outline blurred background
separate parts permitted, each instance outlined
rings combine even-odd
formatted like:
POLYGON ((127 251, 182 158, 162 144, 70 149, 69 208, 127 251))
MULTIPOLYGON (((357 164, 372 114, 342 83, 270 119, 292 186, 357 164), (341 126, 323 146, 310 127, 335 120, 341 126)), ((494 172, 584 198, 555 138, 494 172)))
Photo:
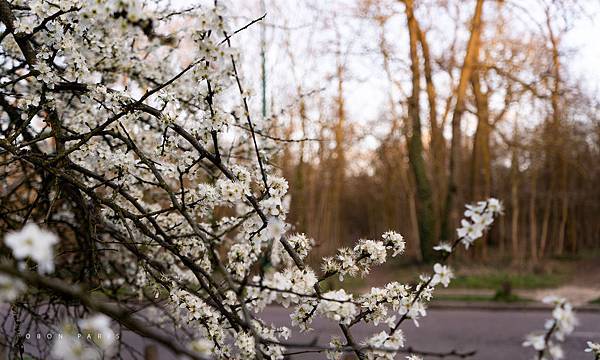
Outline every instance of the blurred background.
POLYGON ((505 212, 488 235, 467 253, 462 249, 453 262, 459 276, 453 287, 472 290, 446 294, 447 298, 517 298, 520 290, 524 297, 538 298, 548 289, 563 291, 581 303, 600 302, 600 92, 599 1, 589 0, 349 0, 321 1, 249 0, 228 5, 239 27, 267 13, 265 19, 237 35, 233 44, 242 48, 245 81, 254 88, 251 106, 269 125, 270 131, 261 133, 264 145, 271 141, 285 142, 285 150, 269 162, 281 170, 291 185, 290 221, 297 232, 303 232, 317 240, 313 261, 330 254, 340 246, 351 246, 358 238, 372 238, 391 228, 405 235, 408 254, 367 279, 356 280, 358 287, 414 275, 435 258, 430 249, 441 240, 452 240, 466 204, 492 196, 503 200, 505 212))

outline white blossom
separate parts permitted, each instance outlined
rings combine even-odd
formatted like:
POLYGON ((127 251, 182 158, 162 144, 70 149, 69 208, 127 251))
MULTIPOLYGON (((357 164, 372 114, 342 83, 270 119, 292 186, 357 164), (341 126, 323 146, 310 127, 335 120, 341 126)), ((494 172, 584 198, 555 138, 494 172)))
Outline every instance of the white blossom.
POLYGON ((102 355, 95 349, 88 346, 82 339, 72 335, 68 335, 61 338, 57 337, 54 341, 51 354, 54 359, 61 360, 80 360, 84 359, 89 360, 98 360, 102 359, 102 355))
POLYGON ((386 260, 387 253, 385 245, 380 241, 368 240, 360 239, 358 245, 355 246, 354 250, 358 256, 362 256, 366 257, 361 261, 367 266, 374 264, 383 264, 386 260))
POLYGON ((561 346, 555 343, 550 343, 548 349, 548 353, 550 358, 554 360, 559 360, 564 358, 564 352, 561 346))
POLYGON ((565 335, 571 334, 574 330, 575 326, 579 323, 575 316, 570 303, 565 302, 562 306, 558 306, 553 310, 552 315, 556 324, 556 330, 555 330, 557 338, 563 340, 565 335))
POLYGON ((393 231, 386 231, 382 236, 383 239, 388 248, 392 248, 392 258, 400 254, 404 253, 405 248, 406 244, 402 235, 393 231))
POLYGON ((585 352, 591 352, 596 358, 599 357, 600 357, 600 343, 595 343, 591 341, 588 341, 587 343, 587 347, 585 350, 585 352))
POLYGON ((290 316, 291 320, 293 326, 299 326, 302 331, 307 331, 311 329, 310 326, 315 315, 316 305, 309 303, 303 303, 296 307, 293 312, 290 316))
POLYGON ((437 251, 441 251, 449 253, 453 252, 452 251, 452 246, 450 243, 446 242, 440 242, 439 244, 433 247, 433 249, 437 251))
POLYGON ((419 300, 415 300, 413 296, 409 296, 402 298, 399 308, 398 313, 401 315, 405 315, 409 318, 412 319, 416 326, 420 326, 418 320, 422 317, 427 315, 425 304, 419 300))
POLYGON ((523 346, 529 346, 533 347, 536 351, 540 351, 545 349, 546 346, 545 341, 545 334, 531 334, 527 335, 526 339, 523 343, 523 346))
POLYGON ((431 285, 443 284, 445 288, 448 286, 451 280, 455 276, 451 270, 448 266, 436 263, 433 268, 435 273, 432 279, 431 285))
POLYGON ((20 280, 16 278, 2 274, 0 274, 0 302, 5 302, 10 303, 17 299, 26 289, 25 284, 20 280))
POLYGON ((502 214, 504 209, 502 202, 495 198, 489 198, 487 201, 487 206, 488 210, 496 214, 502 214))
POLYGON ((463 219, 461 222, 461 228, 457 229, 457 233, 460 239, 461 237, 464 244, 467 249, 471 243, 481 237, 483 234, 484 227, 478 223, 473 223, 467 220, 463 219))
POLYGON ((540 354, 540 359, 549 360, 558 360, 564 358, 564 353, 559 343, 565 340, 565 336, 573 332, 574 328, 578 323, 577 319, 574 314, 570 303, 565 299, 561 297, 551 295, 544 298, 543 302, 555 305, 552 314, 552 318, 545 322, 545 332, 535 332, 527 335, 523 346, 530 346, 540 354))
POLYGON ((337 322, 344 324, 349 325, 357 313, 357 307, 353 302, 353 298, 352 294, 348 294, 342 289, 335 291, 330 291, 323 294, 321 303, 320 303, 318 308, 320 313, 337 322))
POLYGON ((83 332, 84 337, 88 338, 101 349, 106 352, 110 351, 115 343, 115 335, 113 331, 110 327, 110 318, 102 314, 98 314, 78 321, 78 325, 83 332))
POLYGON ((365 344, 374 349, 367 351, 367 359, 394 359, 396 351, 403 347, 404 347, 405 339, 402 330, 396 330, 393 334, 389 334, 385 331, 376 334, 367 340, 365 344))
POLYGON ((98 360, 111 357, 113 354, 116 338, 114 333, 110 327, 110 320, 106 315, 98 314, 85 319, 81 319, 77 322, 78 328, 71 323, 67 322, 62 326, 61 332, 62 336, 55 336, 52 348, 52 355, 54 359, 69 360, 79 360, 83 359, 90 360, 98 360))
POLYGON ((333 348, 326 351, 326 358, 330 360, 338 360, 342 358, 343 354, 344 353, 340 350, 343 346, 342 340, 338 337, 332 337, 331 342, 330 340, 329 346, 333 348))
POLYGON ((288 226, 284 221, 279 218, 275 217, 269 217, 267 224, 266 232, 269 239, 273 239, 275 241, 279 241, 286 231, 288 226))
POLYGON ((212 353, 214 348, 214 344, 212 341, 202 338, 204 339, 198 339, 194 341, 189 344, 189 349, 201 356, 206 357, 210 356, 212 353))
POLYGON ((255 340, 253 336, 245 332, 241 332, 236 335, 235 343, 236 347, 240 350, 241 355, 245 358, 253 358, 255 354, 255 340))
POLYGON ((406 360, 423 360, 423 358, 419 356, 412 354, 407 356, 406 355, 406 360))
POLYGON ((29 258, 38 263, 38 273, 49 273, 54 271, 54 259, 53 246, 58 242, 58 238, 53 233, 40 229, 35 223, 27 223, 21 230, 8 233, 5 238, 5 243, 12 251, 14 257, 18 260, 22 260, 29 258))
POLYGON ((457 229, 457 234, 466 249, 475 241, 480 238, 493 222, 494 216, 502 213, 503 209, 501 202, 495 198, 491 198, 486 201, 481 201, 475 204, 468 204, 464 213, 465 218, 461 220, 461 227, 457 229))
POLYGON ((269 193, 270 195, 276 198, 281 198, 287 193, 288 189, 288 184, 287 180, 281 177, 270 176, 268 177, 269 193))
POLYGON ((243 196, 245 191, 244 186, 241 182, 236 181, 224 180, 217 180, 217 187, 221 195, 223 200, 233 202, 240 200, 243 196))

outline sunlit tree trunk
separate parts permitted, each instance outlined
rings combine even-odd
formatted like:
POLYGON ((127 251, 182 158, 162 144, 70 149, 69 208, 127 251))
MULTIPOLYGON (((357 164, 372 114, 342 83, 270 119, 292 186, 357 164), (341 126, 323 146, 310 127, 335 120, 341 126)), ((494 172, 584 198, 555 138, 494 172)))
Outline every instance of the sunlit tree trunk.
MULTIPOLYGON (((471 174, 470 179, 471 195, 471 199, 476 201, 482 198, 489 198, 491 191, 491 170, 490 147, 490 136, 491 130, 490 126, 489 101, 489 92, 482 92, 480 81, 479 71, 478 69, 473 72, 471 79, 472 87, 475 98, 478 122, 476 131, 473 142, 471 161, 471 174)), ((488 235, 483 236, 481 243, 481 254, 483 259, 487 258, 488 235)))

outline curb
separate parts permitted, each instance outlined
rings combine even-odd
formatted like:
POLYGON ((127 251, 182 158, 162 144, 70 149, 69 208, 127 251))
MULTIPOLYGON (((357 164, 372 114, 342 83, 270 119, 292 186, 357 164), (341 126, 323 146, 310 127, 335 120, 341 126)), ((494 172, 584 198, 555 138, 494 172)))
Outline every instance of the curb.
MULTIPOLYGON (((554 307, 546 304, 533 302, 523 302, 507 303, 478 301, 454 301, 434 300, 429 303, 429 308, 434 309, 463 310, 477 310, 500 311, 551 311, 554 307)), ((600 313, 600 305, 596 305, 586 304, 587 305, 575 306, 572 308, 577 312, 596 313, 600 313)))

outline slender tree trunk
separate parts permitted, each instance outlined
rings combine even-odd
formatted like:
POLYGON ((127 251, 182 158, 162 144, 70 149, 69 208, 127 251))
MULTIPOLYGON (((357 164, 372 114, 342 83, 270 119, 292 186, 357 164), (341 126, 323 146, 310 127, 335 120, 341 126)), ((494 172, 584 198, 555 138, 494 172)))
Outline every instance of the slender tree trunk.
POLYGON ((409 248, 407 252, 418 260, 423 261, 421 249, 422 249, 419 231, 419 225, 417 201, 417 197, 415 193, 415 186, 409 178, 408 168, 402 167, 400 170, 400 181, 404 188, 407 189, 407 198, 411 232, 413 235, 414 242, 409 242, 409 248))
MULTIPOLYGON (((521 258, 520 253, 519 239, 518 235, 520 210, 519 207, 519 176, 518 151, 516 146, 513 145, 511 163, 511 211, 512 215, 511 222, 511 234, 512 254, 513 262, 519 263, 521 258)), ((515 123, 515 141, 517 136, 517 126, 515 123)))
MULTIPOLYGON (((551 89, 552 122, 551 126, 552 142, 552 152, 554 164, 554 168, 558 170, 558 193, 561 195, 558 198, 560 209, 560 221, 557 231, 557 235, 556 254, 563 255, 565 244, 566 227, 568 216, 568 203, 569 199, 567 194, 568 176, 566 154, 565 137, 561 132, 562 125, 561 122, 562 111, 560 102, 561 96, 561 67, 559 47, 560 43, 560 38, 554 32, 551 22, 551 17, 549 13, 546 14, 546 23, 551 46, 552 60, 552 69, 553 85, 551 89)), ((551 191, 553 195, 557 192, 551 191)))
POLYGON ((506 246, 507 248, 506 239, 506 219, 503 215, 499 219, 499 252, 500 252, 502 258, 506 255, 506 246))
POLYGON ((568 204, 569 200, 565 190, 561 200, 561 219, 558 234, 557 255, 562 255, 564 251, 565 247, 566 230, 568 215, 568 204))
MULTIPOLYGON (((408 179, 408 171, 401 162, 395 169, 397 175, 398 174, 403 188, 406 189, 406 203, 408 203, 409 224, 411 229, 408 244, 408 252, 418 260, 423 260, 421 250, 421 244, 419 232, 419 225, 416 196, 413 182, 408 179)), ((401 84, 394 80, 390 64, 389 54, 384 31, 385 19, 380 19, 380 24, 382 31, 380 37, 380 47, 383 58, 384 68, 390 82, 399 87, 401 84)), ((396 132, 402 127, 400 121, 395 102, 390 92, 390 105, 392 120, 392 126, 387 141, 392 141, 396 132)), ((407 139, 410 138, 406 134, 408 130, 406 126, 403 131, 407 139)), ((384 201, 394 200, 391 196, 387 196, 384 201)), ((396 181, 394 176, 390 180, 396 181)), ((404 157, 403 152, 399 156, 404 157)))
POLYGON ((426 34, 420 27, 419 23, 415 20, 418 34, 418 38, 421 48, 423 59, 423 70, 426 83, 426 90, 429 108, 429 120, 431 137, 430 148, 430 160, 432 164, 432 169, 433 179, 432 183, 433 205, 436 216, 436 238, 439 238, 440 224, 439 220, 441 218, 444 189, 446 182, 445 155, 445 143, 443 133, 442 124, 438 122, 437 107, 437 94, 433 78, 433 72, 431 64, 431 56, 426 34))
MULTIPOLYGON (((488 93, 484 93, 481 89, 480 81, 481 81, 479 68, 472 73, 471 81, 476 104, 478 121, 472 149, 471 164, 471 200, 478 200, 489 197, 491 193, 491 169, 490 146, 490 138, 491 128, 490 124, 489 103, 488 93)), ((483 259, 487 259, 488 239, 487 233, 482 237, 481 246, 481 255, 483 259)))
MULTIPOLYGON (((326 241, 330 235, 331 212, 328 210, 327 205, 329 198, 328 194, 331 187, 331 179, 330 172, 321 166, 310 171, 311 210, 309 213, 309 223, 313 229, 309 229, 309 233, 316 234, 319 242, 319 249, 321 254, 330 252, 330 243, 326 241), (323 187, 328 192, 324 195, 323 187)), ((329 156, 326 145, 318 142, 317 156, 318 160, 318 164, 326 164, 329 156)), ((326 129, 324 119, 320 118, 319 124, 322 124, 319 131, 319 138, 326 139, 326 129)))
MULTIPOLYGON (((305 232, 307 232, 308 214, 310 198, 307 190, 306 177, 306 169, 307 165, 305 161, 305 143, 303 140, 300 144, 299 162, 295 170, 295 183, 296 187, 295 192, 300 198, 295 202, 298 204, 296 213, 299 230, 305 232)), ((298 90, 298 95, 300 99, 299 109, 299 113, 301 124, 302 133, 303 137, 306 136, 306 106, 305 101, 301 94, 300 87, 298 90)))
POLYGON ((536 210, 537 182, 537 170, 535 167, 532 169, 531 184, 531 192, 529 204, 529 229, 530 247, 531 259, 534 264, 538 262, 538 255, 537 232, 537 217, 536 210))
MULTIPOLYGON (((578 236, 577 231, 577 222, 574 220, 568 222, 568 237, 570 241, 571 249, 571 253, 575 254, 578 250, 577 245, 577 240, 578 236)), ((576 213, 571 215, 571 219, 578 219, 577 213, 577 209, 575 207, 572 212, 576 213)))
POLYGON ((455 197, 457 196, 459 181, 459 171, 461 164, 461 121, 465 108, 465 102, 467 86, 471 77, 474 65, 477 61, 480 43, 480 37, 482 25, 482 17, 484 0, 477 0, 476 6, 471 25, 471 34, 468 43, 456 93, 456 101, 452 118, 452 136, 450 154, 450 169, 444 211, 442 222, 441 237, 444 240, 448 240, 451 235, 450 229, 451 225, 456 219, 456 210, 454 207, 455 197))
POLYGON ((540 239, 540 245, 539 258, 543 258, 545 255, 548 239, 549 219, 550 221, 551 207, 552 203, 551 199, 551 194, 547 194, 545 203, 542 223, 542 227, 540 239))
POLYGON ((333 171, 331 197, 332 211, 331 219, 332 221, 330 235, 336 246, 339 245, 342 236, 341 231, 341 210, 342 206, 341 202, 344 184, 345 172, 345 152, 344 148, 345 136, 345 114, 343 88, 343 69, 341 63, 338 67, 338 88, 337 105, 338 109, 337 114, 337 122, 334 129, 335 143, 333 166, 333 171))
POLYGON ((485 197, 489 197, 491 193, 491 160, 490 139, 491 131, 489 107, 489 98, 488 93, 483 93, 481 89, 479 72, 475 72, 472 77, 472 84, 476 102, 478 121, 472 150, 471 165, 471 196, 472 200, 477 200, 485 197))
POLYGON ((431 261, 433 257, 433 250, 435 231, 435 227, 433 207, 433 199, 430 182, 427 176, 426 166, 423 155, 423 147, 421 130, 420 109, 420 69, 418 55, 418 27, 413 10, 413 0, 405 0, 405 4, 409 34, 409 39, 412 77, 412 92, 408 102, 408 115, 411 123, 410 132, 408 139, 408 151, 409 159, 415 180, 416 189, 420 247, 423 261, 431 261))

